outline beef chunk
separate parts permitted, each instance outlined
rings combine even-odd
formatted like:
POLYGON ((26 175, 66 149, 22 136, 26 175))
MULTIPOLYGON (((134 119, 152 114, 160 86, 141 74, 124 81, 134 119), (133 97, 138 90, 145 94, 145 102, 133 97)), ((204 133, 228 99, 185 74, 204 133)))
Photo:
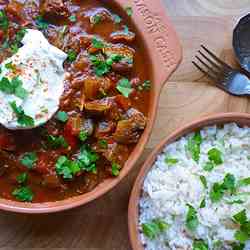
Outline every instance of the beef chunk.
POLYGON ((41 9, 41 13, 45 16, 49 18, 62 17, 68 17, 69 14, 68 11, 67 7, 65 5, 63 0, 43 0, 40 9, 41 9))
POLYGON ((117 127, 115 132, 113 135, 115 140, 119 143, 126 144, 130 144, 137 143, 140 137, 142 132, 146 126, 146 119, 144 115, 140 112, 135 109, 131 108, 132 109, 129 109, 127 113, 128 119, 126 119, 122 120, 117 123, 117 127))

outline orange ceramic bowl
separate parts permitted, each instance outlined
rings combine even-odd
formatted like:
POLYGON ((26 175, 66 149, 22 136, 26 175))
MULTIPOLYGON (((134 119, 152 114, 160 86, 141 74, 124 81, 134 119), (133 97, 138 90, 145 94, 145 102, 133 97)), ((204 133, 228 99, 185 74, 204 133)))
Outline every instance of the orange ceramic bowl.
POLYGON ((234 122, 241 126, 246 126, 250 127, 250 115, 242 113, 222 113, 202 118, 195 121, 177 130, 163 140, 156 148, 151 154, 145 162, 141 169, 139 174, 135 182, 131 195, 129 204, 128 217, 129 234, 132 247, 133 250, 145 250, 140 240, 138 231, 139 225, 138 223, 139 219, 139 209, 138 205, 141 194, 142 187, 144 180, 151 168, 155 161, 157 157, 162 151, 165 146, 170 144, 184 136, 190 133, 201 129, 206 126, 215 125, 222 125, 226 123, 234 122))
POLYGON ((141 138, 122 170, 119 177, 105 180, 90 192, 71 198, 60 201, 44 203, 24 203, 12 201, 4 199, 0 199, 0 209, 5 210, 22 213, 50 213, 70 209, 87 203, 99 197, 107 192, 119 183, 129 172, 133 167, 138 159, 141 155, 151 133, 155 119, 160 92, 164 84, 180 63, 182 56, 182 52, 180 44, 176 34, 168 18, 164 7, 160 0, 133 0, 128 2, 127 0, 103 0, 109 7, 125 18, 126 14, 124 10, 128 5, 132 7, 133 11, 133 14, 131 18, 132 25, 136 31, 138 38, 143 46, 146 55, 148 59, 148 63, 150 72, 150 79, 153 84, 151 91, 150 104, 150 108, 148 116, 148 125, 141 138))

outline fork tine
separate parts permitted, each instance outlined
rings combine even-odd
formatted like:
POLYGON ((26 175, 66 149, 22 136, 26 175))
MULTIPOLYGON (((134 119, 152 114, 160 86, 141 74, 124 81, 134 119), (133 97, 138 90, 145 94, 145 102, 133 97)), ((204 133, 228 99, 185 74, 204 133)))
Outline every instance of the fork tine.
POLYGON ((208 61, 209 63, 220 71, 223 71, 223 67, 220 66, 212 60, 201 51, 199 49, 198 53, 208 61))
POLYGON ((217 78, 213 75, 209 73, 210 72, 203 69, 203 68, 198 65, 195 61, 192 61, 193 65, 199 70, 206 75, 211 79, 213 80, 215 85, 219 88, 225 91, 226 91, 226 90, 225 86, 219 83, 218 82, 218 78, 217 78))
POLYGON ((208 71, 207 71, 201 67, 194 61, 192 61, 193 65, 199 70, 210 78, 215 81, 219 80, 218 79, 208 71))
POLYGON ((211 72, 213 72, 213 74, 218 76, 219 74, 219 72, 215 71, 212 67, 202 60, 200 57, 196 56, 194 57, 202 64, 211 72))
POLYGON ((213 53, 209 50, 203 45, 200 46, 215 60, 221 64, 226 68, 231 70, 232 69, 229 65, 224 62, 213 53))

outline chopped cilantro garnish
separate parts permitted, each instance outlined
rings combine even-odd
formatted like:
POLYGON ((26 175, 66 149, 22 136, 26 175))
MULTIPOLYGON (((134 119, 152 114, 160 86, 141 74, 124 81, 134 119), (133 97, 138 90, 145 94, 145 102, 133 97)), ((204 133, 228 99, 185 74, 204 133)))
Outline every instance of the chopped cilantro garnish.
POLYGON ((60 175, 65 179, 72 179, 74 175, 75 174, 80 171, 80 166, 79 168, 78 163, 70 160, 65 156, 60 156, 57 160, 56 164, 55 165, 57 174, 60 175))
POLYGON ((9 21, 3 9, 2 11, 1 9, 0 14, 0 29, 4 31, 7 31, 9 26, 9 21))
POLYGON ((165 162, 165 163, 169 165, 173 165, 177 164, 179 160, 178 159, 167 156, 166 155, 165 162))
MULTIPOLYGON (((0 90, 5 93, 9 94, 13 94, 18 97, 22 99, 23 99, 27 98, 28 94, 27 90, 22 87, 22 81, 17 77, 12 78, 11 82, 8 78, 4 77, 3 77, 0 82, 0 90)), ((10 65, 7 67, 11 67, 10 65)))
POLYGON ((151 81, 147 80, 145 81, 141 84, 138 86, 138 90, 141 91, 149 91, 151 88, 151 81))
POLYGON ((26 166, 28 169, 32 169, 34 166, 34 165, 38 159, 37 156, 38 155, 34 152, 29 152, 25 153, 22 157, 20 161, 22 165, 26 166))
POLYGON ((209 248, 208 249, 208 244, 203 240, 194 240, 193 245, 193 250, 208 250, 209 248))
POLYGON ((80 151, 80 153, 77 159, 79 163, 81 169, 82 169, 88 172, 96 173, 97 171, 96 166, 96 162, 99 158, 99 156, 87 146, 83 146, 80 151))
POLYGON ((245 209, 241 211, 233 216, 234 221, 235 221, 241 225, 247 222, 247 218, 246 211, 245 209))
POLYGON ((51 149, 56 149, 62 147, 66 148, 68 147, 68 143, 66 141, 63 136, 58 136, 48 135, 48 137, 47 138, 49 147, 53 148, 51 149))
POLYGON ((73 50, 72 49, 68 51, 67 54, 68 55, 67 60, 72 63, 73 62, 75 61, 77 57, 77 53, 73 50))
POLYGON ((128 16, 132 16, 133 12, 133 11, 132 7, 126 7, 125 9, 126 11, 128 16))
POLYGON ((11 102, 10 101, 10 105, 13 111, 16 115, 17 117, 17 121, 20 125, 25 126, 34 126, 34 121, 32 117, 26 115, 22 107, 20 105, 19 107, 17 106, 15 101, 11 102))
POLYGON ((76 22, 77 20, 76 16, 75 15, 71 15, 69 18, 70 21, 72 22, 76 22))
POLYGON ((79 136, 78 136, 80 140, 80 141, 85 142, 87 140, 88 136, 88 132, 84 130, 82 131, 80 131, 79 136))
POLYGON ((92 24, 95 24, 93 25, 100 23, 102 19, 101 15, 97 14, 95 15, 90 19, 92 24))
POLYGON ((239 244, 241 243, 237 244, 239 243, 233 243, 232 246, 232 250, 244 250, 245 246, 245 244, 239 244))
POLYGON ((11 60, 10 62, 5 64, 5 68, 10 70, 15 71, 16 69, 16 67, 12 64, 11 60))
POLYGON ((124 96, 128 98, 130 94, 131 94, 133 90, 130 82, 127 78, 121 78, 123 79, 119 80, 118 85, 117 83, 116 89, 124 96))
POLYGON ((97 172, 96 166, 96 162, 99 158, 99 156, 88 147, 84 145, 81 149, 79 154, 76 160, 73 160, 75 161, 69 159, 65 156, 60 156, 57 161, 55 165, 57 174, 62 176, 65 179, 72 179, 78 172, 83 171, 95 173, 97 172))
POLYGON ((57 111, 56 118, 56 119, 62 122, 66 122, 68 119, 68 114, 67 113, 63 111, 59 111, 58 113, 57 111))
POLYGON ((210 172, 214 169, 215 166, 213 162, 209 162, 205 163, 205 165, 203 167, 204 170, 210 172))
POLYGON ((215 164, 215 165, 219 165, 223 163, 222 156, 221 150, 220 152, 218 149, 214 148, 210 149, 208 152, 208 156, 209 160, 215 164))
POLYGON ((22 173, 16 177, 16 179, 19 184, 23 184, 27 182, 28 176, 28 174, 26 173, 22 173))
POLYGON ((194 136, 188 140, 187 148, 186 146, 188 152, 189 152, 193 160, 197 162, 198 164, 200 157, 200 146, 202 142, 202 138, 200 132, 196 132, 194 136))
POLYGON ((16 188, 12 193, 13 197, 14 195, 16 199, 20 201, 25 201, 30 202, 34 199, 33 198, 34 195, 32 191, 29 187, 23 187, 19 188, 16 188))
POLYGON ((237 232, 236 230, 235 236, 234 234, 235 239, 239 241, 240 243, 244 243, 248 240, 250 239, 250 234, 247 232, 242 230, 238 230, 237 232))
POLYGON ((105 47, 105 45, 102 40, 98 39, 97 37, 93 37, 92 41, 92 45, 94 48, 101 49, 105 47))
POLYGON ((37 26, 38 29, 41 30, 46 30, 48 28, 49 24, 42 16, 37 16, 35 20, 35 22, 37 26))
POLYGON ((188 205, 188 211, 186 217, 186 227, 191 231, 195 231, 199 223, 199 222, 195 208, 188 204, 187 207, 188 205))
POLYGON ((110 66, 105 63, 104 61, 100 61, 98 65, 95 66, 94 71, 95 69, 95 74, 100 77, 102 76, 110 71, 110 66))
POLYGON ((200 180, 203 185, 206 190, 208 186, 207 184, 207 181, 205 176, 201 175, 200 178, 200 180))
POLYGON ((98 140, 100 141, 98 142, 101 148, 106 149, 108 148, 108 144, 107 140, 103 139, 100 139, 102 140, 98 140))
POLYGON ((199 207, 201 208, 205 208, 206 206, 206 202, 205 197, 201 202, 199 207))
POLYGON ((224 178, 223 183, 214 183, 210 192, 210 197, 211 201, 215 203, 215 202, 219 202, 222 198, 225 193, 225 192, 229 191, 232 194, 235 190, 236 187, 235 178, 233 175, 229 174, 227 174, 224 178))
POLYGON ((160 234, 166 231, 166 230, 171 226, 164 221, 165 220, 159 219, 155 219, 150 222, 142 224, 142 229, 143 233, 146 237, 150 239, 154 239, 160 234))
POLYGON ((19 30, 16 34, 14 41, 10 46, 11 50, 13 54, 17 53, 18 50, 21 45, 21 42, 24 36, 27 32, 28 31, 24 28, 23 28, 19 30))
POLYGON ((241 186, 246 186, 250 185, 250 177, 242 179, 241 178, 238 182, 238 186, 243 187, 241 186))
POLYGON ((117 24, 121 23, 122 19, 121 17, 115 14, 113 14, 113 19, 116 24, 117 24))
POLYGON ((115 163, 112 163, 111 167, 112 175, 115 176, 119 176, 120 172, 120 168, 121 168, 119 164, 115 163))

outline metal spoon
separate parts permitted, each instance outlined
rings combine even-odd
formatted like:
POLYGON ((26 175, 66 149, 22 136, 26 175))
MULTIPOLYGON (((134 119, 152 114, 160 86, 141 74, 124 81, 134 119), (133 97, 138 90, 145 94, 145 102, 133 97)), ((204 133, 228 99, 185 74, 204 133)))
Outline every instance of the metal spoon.
POLYGON ((234 30, 233 35, 233 46, 236 57, 242 68, 249 72, 250 74, 250 14, 248 14, 240 19, 234 30))

